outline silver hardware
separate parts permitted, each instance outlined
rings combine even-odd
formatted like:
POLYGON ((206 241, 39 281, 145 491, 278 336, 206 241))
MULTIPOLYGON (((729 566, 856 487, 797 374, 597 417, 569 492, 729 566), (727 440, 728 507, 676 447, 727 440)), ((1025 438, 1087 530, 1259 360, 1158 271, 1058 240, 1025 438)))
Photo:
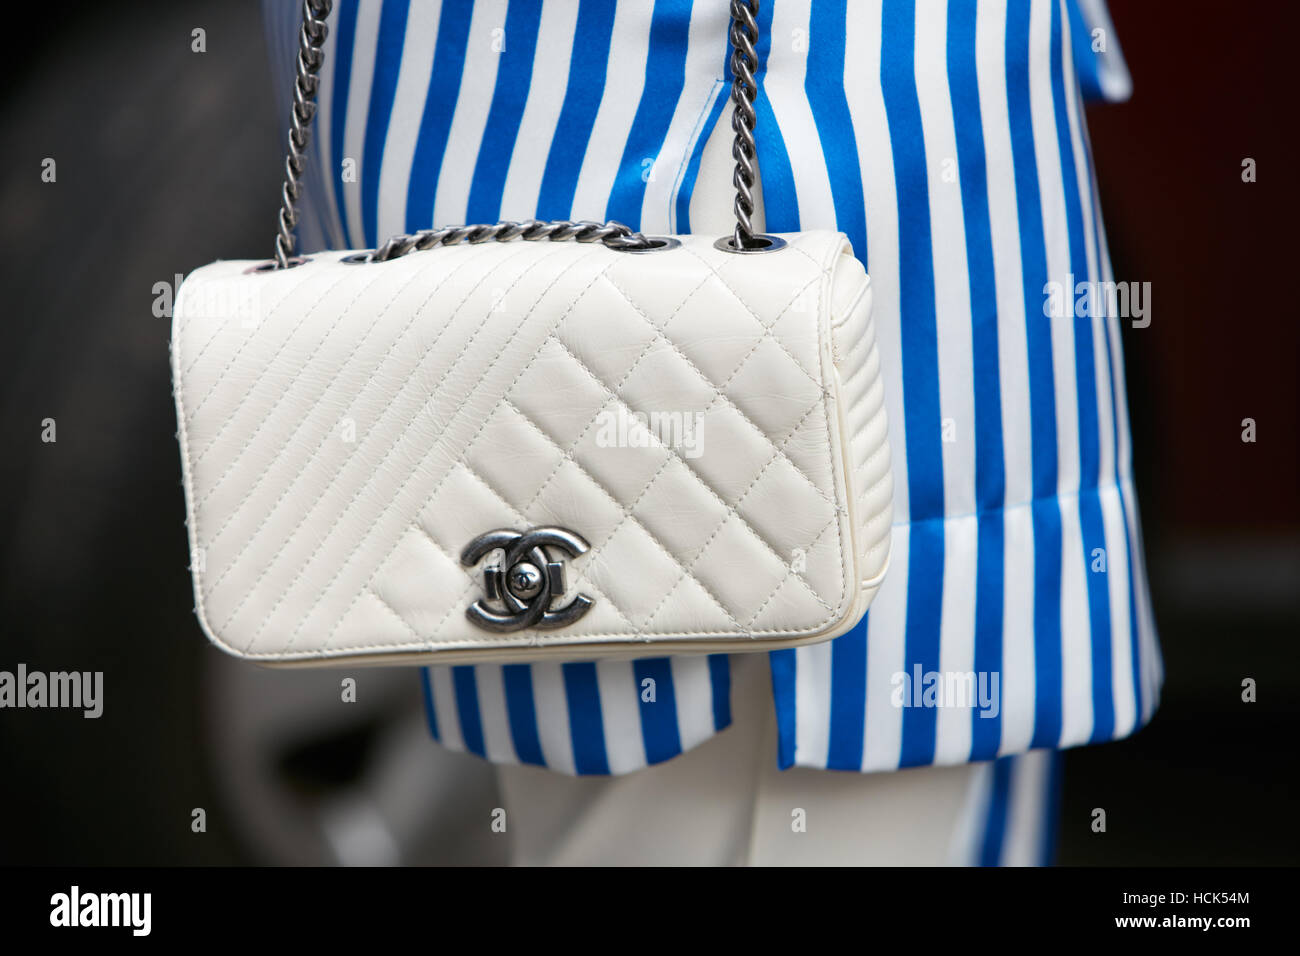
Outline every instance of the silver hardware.
POLYGON ((279 262, 275 260, 270 260, 258 263, 244 270, 242 274, 258 274, 276 271, 282 268, 291 268, 308 262, 311 258, 304 256, 295 256, 287 259, 284 266, 281 266, 279 262))
MULTIPOLYGON (((757 15, 759 0, 731 0, 730 36, 733 46, 732 118, 736 225, 732 237, 715 242, 715 248, 732 253, 772 252, 786 245, 782 239, 752 233, 753 187, 756 179, 755 110, 757 56, 754 45, 758 37, 757 15)), ((514 240, 600 242, 616 252, 643 253, 668 250, 681 245, 675 238, 643 235, 618 222, 554 221, 528 221, 446 227, 393 236, 373 251, 353 254, 340 260, 348 264, 381 262, 444 245, 514 240)), ((293 105, 274 261, 247 270, 258 273, 290 268, 308 260, 294 256, 297 209, 311 124, 317 110, 316 97, 332 0, 302 0, 303 21, 300 32, 293 105)))
POLYGON ((733 109, 731 125, 734 133, 732 155, 735 162, 733 181, 736 191, 734 210, 737 222, 733 234, 733 247, 724 251, 737 251, 749 247, 753 238, 752 217, 754 206, 752 189, 756 178, 756 148, 754 134, 756 115, 754 108, 757 86, 754 74, 758 61, 754 44, 758 38, 757 12, 759 0, 730 0, 730 37, 733 47, 731 66, 733 77, 731 96, 733 109))
POLYGON ((260 271, 286 269, 305 261, 294 257, 296 241, 292 231, 298 222, 297 203, 301 194, 301 179, 304 172, 305 153, 310 140, 310 126, 317 108, 315 100, 319 85, 319 72, 323 63, 323 47, 328 31, 326 22, 332 6, 332 0, 302 0, 303 23, 299 34, 299 52, 296 62, 296 74, 285 168, 286 177, 283 185, 274 260, 276 265, 260 271))
POLYGON ((541 527, 522 532, 505 529, 493 530, 477 537, 464 548, 460 558, 463 565, 473 567, 492 551, 504 551, 502 559, 484 569, 485 599, 477 599, 465 612, 470 623, 486 630, 504 633, 530 628, 553 629, 568 625, 582 617, 595 602, 581 593, 563 607, 551 608, 551 602, 564 596, 565 585, 563 561, 553 559, 548 549, 557 550, 574 558, 589 551, 589 544, 576 533, 557 527, 541 527))
POLYGON ((681 242, 677 238, 664 236, 644 236, 646 245, 639 245, 632 243, 624 244, 616 240, 606 241, 605 245, 613 250, 636 254, 640 254, 671 250, 681 247, 681 242))
POLYGON ((389 261, 412 252, 465 243, 474 244, 491 241, 503 242, 521 239, 525 241, 574 241, 582 243, 600 242, 616 251, 643 252, 674 248, 681 243, 669 237, 646 236, 617 221, 603 223, 561 220, 553 221, 526 220, 522 222, 503 221, 495 224, 442 227, 392 237, 374 251, 353 254, 342 259, 345 263, 364 263, 389 261))
POLYGON ((778 236, 769 234, 757 234, 750 237, 748 245, 739 248, 735 246, 735 240, 733 236, 726 236, 715 241, 714 248, 726 252, 738 254, 753 254, 774 252, 787 247, 787 241, 778 236))

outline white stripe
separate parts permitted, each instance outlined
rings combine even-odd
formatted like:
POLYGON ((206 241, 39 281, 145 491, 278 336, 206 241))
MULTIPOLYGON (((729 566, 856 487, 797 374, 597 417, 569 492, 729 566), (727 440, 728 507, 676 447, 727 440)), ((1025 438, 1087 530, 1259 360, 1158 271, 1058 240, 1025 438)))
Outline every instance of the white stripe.
POLYGON ((518 761, 510 731, 501 665, 493 664, 474 667, 479 717, 483 734, 486 758, 493 763, 517 763, 518 761))
POLYGON ((1076 494, 1061 500, 1062 542, 1063 555, 1061 609, 1062 643, 1062 719, 1059 744, 1064 747, 1086 742, 1091 735, 1094 719, 1092 699, 1092 649, 1088 584, 1089 567, 1085 560, 1081 521, 1080 499, 1076 494))
POLYGON ((1101 492, 1102 516, 1106 540, 1107 569, 1111 614, 1111 658, 1113 697, 1115 709, 1114 736, 1123 737, 1134 729, 1137 720, 1130 622, 1129 576, 1131 572, 1125 538, 1126 530, 1121 509, 1120 490, 1114 486, 1109 486, 1101 492))
POLYGON ((442 158, 433 208, 432 222, 436 225, 465 223, 469 194, 492 102, 498 68, 503 54, 499 50, 503 41, 507 46, 512 40, 503 33, 506 16, 506 0, 478 0, 473 7, 458 98, 450 126, 446 150, 442 158))
POLYGON ((356 173, 355 181, 342 183, 348 247, 365 246, 361 204, 360 183, 365 174, 362 165, 365 134, 368 120, 368 109, 375 68, 379 21, 381 8, 378 3, 359 6, 356 21, 356 30, 343 140, 344 156, 336 158, 336 163, 352 160, 356 173))
MULTIPOLYGON (((866 725, 869 731, 864 738, 862 771, 895 770, 900 764, 904 710, 894 704, 895 676, 905 671, 904 640, 907 605, 907 573, 909 562, 910 526, 894 526, 891 547, 891 569, 874 600, 868 617, 866 725)), ((829 689, 829 676, 822 688, 829 689)))
POLYGON ((535 216, 546 164, 567 91, 578 13, 578 4, 552 4, 542 7, 531 78, 526 101, 503 190, 501 209, 501 219, 527 219, 535 216))
MULTIPOLYGON (((944 524, 945 544, 939 668, 947 685, 948 675, 973 674, 975 666, 974 630, 975 626, 977 544, 978 523, 974 515, 948 519, 944 524)), ((945 700, 937 713, 935 764, 951 764, 964 762, 970 759, 973 731, 973 717, 979 706, 980 675, 976 674, 971 688, 975 696, 963 706, 953 706, 955 701, 945 700)))
MULTIPOLYGON (((377 241, 406 230, 406 203, 416 147, 432 74, 435 43, 439 28, 441 4, 416 4, 409 8, 399 73, 382 160, 378 190, 377 241)), ((429 225, 421 222, 417 227, 429 225)))
POLYGON ((1064 287, 1065 316, 1049 319, 1043 312, 1046 296, 1026 305, 1027 322, 1043 324, 1050 329, 1055 391, 1058 469, 1057 487, 1060 494, 1070 494, 1079 488, 1079 443, 1073 339, 1074 329, 1073 307, 1075 282, 1082 278, 1070 276, 1070 253, 1061 156, 1057 136, 1050 56, 1051 7, 1048 3, 1031 7, 1029 48, 1030 106, 1040 200, 1048 280, 1064 287))
MULTIPOLYGON (((689 212, 691 231, 697 234, 710 235, 726 235, 735 225, 733 209, 734 191, 731 181, 734 165, 731 155, 733 136, 730 125, 732 109, 724 105, 712 128, 700 128, 697 137, 706 137, 690 199, 689 212)), ((704 113, 712 109, 716 98, 729 96, 730 86, 718 78, 704 113)), ((755 190, 754 224, 758 229, 764 221, 761 190, 755 190)), ((683 226, 676 221, 674 209, 672 232, 679 233, 683 226)), ((701 120, 707 122, 707 114, 701 120)))
POLYGON ((691 18, 685 62, 685 82, 659 153, 650 167, 641 212, 641 229, 650 232, 669 232, 673 230, 676 193, 690 158, 690 153, 717 92, 717 72, 725 53, 726 12, 719 4, 691 18))
POLYGON ((974 394, 970 288, 961 186, 957 173, 957 147, 946 60, 946 12, 926 9, 926 15, 917 15, 915 75, 925 150, 932 235, 941 420, 951 420, 953 441, 941 441, 944 481, 944 506, 947 515, 968 515, 976 511, 974 394))
POLYGON ((554 771, 571 775, 575 773, 575 762, 569 725, 567 698, 565 694, 561 663, 532 663, 531 668, 536 718, 540 744, 545 765, 554 771))
POLYGON ((683 751, 691 748, 717 733, 714 726, 712 682, 707 656, 692 657, 671 657, 670 662, 676 706, 676 718, 680 740, 683 751))
MULTIPOLYGON (((596 666, 607 761, 611 774, 625 773, 647 765, 639 712, 639 688, 636 683, 632 662, 624 660, 600 661, 596 666)), ((666 706, 657 701, 653 706, 666 706)))
POLYGON ((826 767, 829 748, 831 643, 796 648, 795 706, 796 710, 795 763, 802 766, 826 767))
POLYGON ((616 9, 605 86, 589 139, 573 202, 572 218, 603 220, 622 156, 644 87, 651 20, 653 9, 651 5, 622 3, 616 9))
POLYGON ((999 373, 1007 503, 1014 504, 1031 500, 1033 494, 1030 403, 1023 278, 1015 180, 1005 73, 1005 0, 991 0, 984 15, 977 20, 977 75, 986 158, 991 240, 998 314, 999 373))
POLYGON ((1027 749, 1032 739, 1035 719, 1036 683, 1036 649, 1034 641, 1034 543, 1031 508, 1027 503, 1004 510, 1004 564, 1002 686, 1002 736, 999 754, 1019 753, 1027 749))
POLYGON ((451 667, 430 667, 430 676, 435 713, 439 731, 440 742, 450 750, 465 751, 465 745, 458 716, 451 667))

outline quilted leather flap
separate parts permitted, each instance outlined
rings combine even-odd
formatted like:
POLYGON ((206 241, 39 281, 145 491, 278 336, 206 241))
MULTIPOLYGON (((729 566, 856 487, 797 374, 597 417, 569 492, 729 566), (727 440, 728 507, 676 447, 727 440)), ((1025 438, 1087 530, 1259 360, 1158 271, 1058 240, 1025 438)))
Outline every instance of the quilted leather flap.
MULTIPOLYGON (((681 248, 638 255, 575 242, 515 242, 445 247, 373 265, 341 262, 346 253, 324 253, 291 270, 249 275, 249 262, 219 262, 192 273, 177 296, 172 353, 198 615, 208 636, 231 653, 267 662, 319 662, 324 659, 527 659, 533 649, 578 658, 665 643, 673 653, 829 637, 861 615, 865 565, 864 526, 874 524, 877 551, 889 525, 886 457, 884 502, 866 503, 854 472, 833 333, 835 308, 868 308, 860 265, 847 292, 832 287, 848 245, 839 233, 811 232, 788 236, 789 248, 766 255, 724 254, 703 237, 681 237, 681 248), (561 625, 489 630, 466 617, 476 602, 510 619, 534 613, 529 590, 546 589, 550 608, 589 603, 561 625), (563 529, 581 541, 567 550, 552 539, 520 539, 538 528, 563 529), (507 533, 471 562, 466 546, 492 530, 507 533), (529 571, 499 566, 514 542, 529 571)), ((884 427, 857 459, 880 462, 884 427)))

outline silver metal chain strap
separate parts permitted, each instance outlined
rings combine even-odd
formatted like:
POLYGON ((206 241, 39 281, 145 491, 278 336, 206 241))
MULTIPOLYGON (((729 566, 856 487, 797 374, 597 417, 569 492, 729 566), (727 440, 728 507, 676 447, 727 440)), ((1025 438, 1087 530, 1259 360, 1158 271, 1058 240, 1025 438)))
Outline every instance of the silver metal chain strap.
POLYGON ((731 124, 734 134, 732 153, 734 161, 733 184, 736 190, 734 205, 736 224, 733 235, 734 249, 741 250, 755 247, 752 223, 754 204, 752 191, 756 176, 756 145, 754 135, 756 120, 754 104, 758 88, 754 74, 758 62, 755 46, 758 38, 757 9, 759 0, 730 0, 730 37, 733 48, 731 67, 733 78, 731 93, 733 108, 731 124))
POLYGON ((326 21, 332 6, 332 0, 302 0, 303 21, 299 36, 299 49, 296 65, 296 77, 285 167, 286 178, 282 190, 282 201, 278 216, 278 231, 275 248, 275 269, 285 269, 298 261, 293 259, 296 241, 293 231, 298 222, 297 203, 301 194, 301 180, 305 167, 305 153, 310 140, 310 126, 317 109, 315 100, 319 85, 319 72, 323 63, 323 45, 328 33, 326 21))
MULTIPOLYGON (((780 238, 752 233, 753 187, 756 179, 755 112, 758 24, 757 15, 759 0, 730 0, 732 57, 733 147, 736 226, 732 236, 719 239, 715 247, 730 252, 763 252, 776 250, 786 244, 780 238)), ((646 236, 617 221, 526 221, 435 228, 392 237, 376 249, 346 257, 345 262, 380 262, 443 245, 513 240, 599 242, 617 251, 646 252, 675 247, 679 242, 667 237, 646 236)), ((317 110, 316 97, 332 0, 303 0, 293 103, 274 261, 254 270, 262 272, 289 268, 306 260, 295 255, 295 229, 311 123, 317 110)))

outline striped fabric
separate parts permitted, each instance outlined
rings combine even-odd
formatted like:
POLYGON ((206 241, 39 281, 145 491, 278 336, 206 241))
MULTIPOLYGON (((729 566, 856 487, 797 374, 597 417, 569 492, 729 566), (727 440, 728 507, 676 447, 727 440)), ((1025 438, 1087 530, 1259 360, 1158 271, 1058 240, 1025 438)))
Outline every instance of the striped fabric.
MULTIPOLYGON (((1142 559, 1117 318, 1047 318, 1043 307, 1048 282, 1112 280, 1082 108, 1085 97, 1126 97, 1129 79, 1100 0, 771 0, 760 9, 759 166, 767 230, 838 228, 847 234, 872 275, 895 466, 896 513, 891 571, 863 625, 833 642, 770 655, 781 764, 860 771, 971 761, 1119 738, 1145 723, 1155 708, 1163 675, 1142 559), (899 706, 898 674, 996 674, 1000 706, 899 706)), ((698 0, 536 2, 532 0, 342 1, 332 13, 301 235, 304 248, 372 246, 389 234, 436 225, 524 218, 613 218, 655 233, 716 227, 730 172, 708 159, 728 150, 727 3, 698 0)), ((730 723, 728 659, 715 656, 615 662, 431 668, 424 681, 431 730, 443 744, 501 762, 523 762, 577 774, 616 774, 668 760, 730 723)), ((297 4, 269 2, 266 23, 286 92, 292 71, 297 4)))
POLYGON ((951 851, 950 864, 962 866, 1049 866, 1056 862, 1057 834, 1061 821, 1063 755, 1057 750, 1035 750, 1022 755, 999 758, 976 765, 964 811, 951 851))

